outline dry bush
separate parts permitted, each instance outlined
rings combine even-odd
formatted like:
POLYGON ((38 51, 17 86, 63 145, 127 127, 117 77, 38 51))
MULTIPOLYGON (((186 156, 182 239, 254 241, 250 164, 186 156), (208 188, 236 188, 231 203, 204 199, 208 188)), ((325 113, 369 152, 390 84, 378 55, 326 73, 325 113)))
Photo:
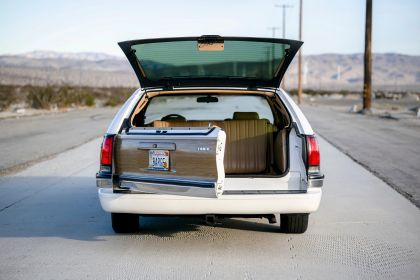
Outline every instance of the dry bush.
POLYGON ((0 111, 2 111, 6 109, 11 105, 17 102, 17 96, 16 96, 14 87, 10 86, 8 86, 0 85, 0 111))
POLYGON ((53 88, 51 86, 48 86, 44 87, 30 87, 29 92, 27 96, 27 103, 31 108, 38 109, 51 109, 53 105, 57 105, 57 97, 55 93, 53 88))
POLYGON ((12 105, 18 103, 26 104, 26 107, 37 109, 43 109, 62 108, 82 106, 91 107, 97 105, 95 104, 114 107, 123 104, 131 95, 135 90, 135 88, 115 87, 108 88, 102 87, 83 87, 64 85, 60 86, 56 85, 40 86, 24 85, 26 86, 0 85, 0 111, 7 109, 12 105))

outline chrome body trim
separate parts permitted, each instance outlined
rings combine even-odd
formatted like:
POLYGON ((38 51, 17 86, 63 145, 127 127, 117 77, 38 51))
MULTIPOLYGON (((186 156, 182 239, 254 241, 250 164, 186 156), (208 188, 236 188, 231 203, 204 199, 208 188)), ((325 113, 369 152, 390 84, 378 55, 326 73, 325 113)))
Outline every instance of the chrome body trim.
POLYGON ((310 179, 312 180, 308 180, 308 187, 322 187, 323 185, 323 179, 310 179))
POLYGON ((114 188, 114 192, 119 193, 142 194, 166 194, 184 196, 190 196, 210 198, 216 198, 215 187, 215 183, 199 182, 193 181, 183 182, 179 182, 175 180, 157 180, 143 181, 122 179, 120 183, 118 188, 114 188))
POLYGON ((256 195, 261 194, 259 195, 274 194, 298 194, 305 193, 308 191, 304 190, 227 190, 223 192, 223 195, 256 195))
POLYGON ((174 143, 156 142, 139 142, 138 147, 137 149, 142 150, 150 150, 154 149, 159 150, 176 150, 176 144, 174 143))
POLYGON ((112 188, 112 179, 106 178, 96 178, 96 186, 99 188, 112 188))
POLYGON ((125 102, 112 121, 107 130, 107 134, 115 135, 119 133, 125 119, 127 119, 130 115, 132 111, 133 111, 139 100, 144 93, 144 91, 140 88, 133 93, 129 99, 125 102))
POLYGON ((286 107, 287 111, 289 112, 292 117, 292 122, 295 122, 297 126, 299 134, 308 135, 312 135, 315 133, 314 132, 306 117, 304 115, 298 106, 293 100, 283 89, 279 88, 277 92, 276 92, 279 97, 283 102, 286 107))

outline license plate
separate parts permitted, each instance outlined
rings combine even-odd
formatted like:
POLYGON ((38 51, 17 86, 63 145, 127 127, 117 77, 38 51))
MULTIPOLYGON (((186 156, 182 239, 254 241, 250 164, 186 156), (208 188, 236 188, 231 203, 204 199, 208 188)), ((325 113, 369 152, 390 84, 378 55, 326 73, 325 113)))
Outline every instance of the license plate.
POLYGON ((166 171, 164 170, 169 170, 169 151, 165 150, 149 150, 149 168, 155 170, 161 170, 166 171))

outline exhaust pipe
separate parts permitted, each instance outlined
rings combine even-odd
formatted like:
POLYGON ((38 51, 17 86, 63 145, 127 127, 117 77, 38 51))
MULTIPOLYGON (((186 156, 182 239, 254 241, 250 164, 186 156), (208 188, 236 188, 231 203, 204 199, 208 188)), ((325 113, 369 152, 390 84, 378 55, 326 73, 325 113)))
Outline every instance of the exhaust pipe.
POLYGON ((212 226, 216 226, 221 224, 220 220, 219 220, 218 216, 214 215, 205 215, 205 221, 207 225, 212 226))

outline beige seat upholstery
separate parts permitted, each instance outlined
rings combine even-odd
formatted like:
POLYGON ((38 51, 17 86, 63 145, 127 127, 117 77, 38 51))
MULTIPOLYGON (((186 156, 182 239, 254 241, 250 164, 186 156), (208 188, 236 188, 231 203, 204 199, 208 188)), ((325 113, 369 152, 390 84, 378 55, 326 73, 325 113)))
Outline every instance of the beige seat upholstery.
POLYGON ((173 121, 154 121, 153 126, 161 128, 166 127, 206 127, 210 125, 215 125, 220 127, 226 132, 227 138, 224 161, 225 171, 228 174, 254 174, 264 172, 267 168, 269 150, 268 150, 273 128, 271 124, 266 120, 254 119, 246 120, 207 121, 189 121, 185 122, 173 121))
POLYGON ((275 140, 273 150, 275 164, 281 173, 285 172, 287 168, 287 146, 286 141, 287 133, 285 129, 283 129, 278 132, 275 138, 275 140))
POLYGON ((221 127, 225 130, 227 137, 224 162, 225 166, 225 172, 229 174, 260 173, 265 172, 267 165, 268 132, 269 132, 268 124, 266 120, 228 120, 230 121, 225 121, 221 127))

